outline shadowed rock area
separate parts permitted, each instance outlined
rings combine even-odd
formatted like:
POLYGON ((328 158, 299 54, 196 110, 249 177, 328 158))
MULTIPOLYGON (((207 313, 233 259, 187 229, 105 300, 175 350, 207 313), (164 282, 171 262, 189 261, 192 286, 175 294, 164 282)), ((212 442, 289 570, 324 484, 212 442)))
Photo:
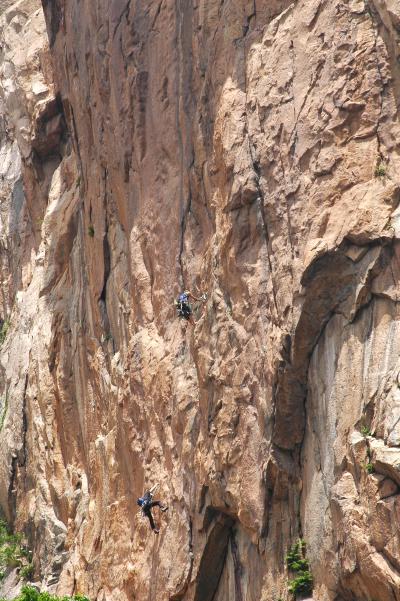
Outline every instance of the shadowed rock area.
POLYGON ((292 543, 303 537, 314 583, 312 601, 400 601, 399 491, 400 439, 400 265, 400 126, 400 7, 394 0, 271 0, 146 0, 21 0, 0 2, 0 507, 17 531, 24 532, 33 552, 36 581, 57 595, 87 594, 92 601, 288 601, 293 598, 285 556, 292 543), (156 537, 137 511, 136 497, 158 482, 157 496, 170 506, 167 513, 153 512, 161 533, 156 537), (205 303, 195 303, 194 325, 177 319, 174 300, 183 289, 208 296, 205 303))

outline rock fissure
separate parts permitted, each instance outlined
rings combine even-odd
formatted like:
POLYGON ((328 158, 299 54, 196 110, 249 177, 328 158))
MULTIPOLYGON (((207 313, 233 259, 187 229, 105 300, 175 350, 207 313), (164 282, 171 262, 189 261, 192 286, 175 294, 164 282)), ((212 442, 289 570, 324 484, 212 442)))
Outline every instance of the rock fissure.
POLYGON ((131 2, 129 1, 131 0, 127 0, 121 11, 120 15, 116 18, 116 24, 115 24, 113 33, 112 37, 115 38, 117 32, 122 23, 122 20, 128 15, 131 2))
MULTIPOLYGON (((248 144, 248 148, 251 164, 254 171, 256 186, 258 198, 255 200, 259 202, 260 212, 265 238, 266 253, 267 257, 269 271, 271 282, 274 306, 276 318, 278 317, 279 313, 277 303, 277 297, 274 280, 274 275, 270 252, 270 237, 268 229, 268 224, 265 212, 264 201, 264 196, 261 185, 260 178, 261 177, 259 165, 255 158, 252 146, 247 113, 247 78, 246 67, 245 68, 244 72, 245 102, 244 106, 245 112, 245 134, 248 144)), ((246 45, 243 43, 244 65, 246 66, 246 45)))
POLYGON ((231 551, 233 559, 235 579, 235 601, 243 601, 242 587, 241 584, 242 568, 238 551, 237 545, 235 539, 235 534, 233 530, 230 539, 230 543, 231 551))
POLYGON ((380 104, 379 110, 379 114, 377 118, 376 128, 376 132, 378 147, 378 154, 381 160, 385 160, 386 157, 383 154, 381 148, 381 141, 380 137, 379 132, 380 123, 382 118, 384 106, 384 99, 383 95, 386 85, 384 81, 383 76, 381 69, 379 56, 377 44, 378 36, 378 30, 379 26, 376 20, 376 16, 371 9, 366 11, 369 14, 373 31, 374 39, 374 52, 376 60, 376 67, 379 78, 381 85, 379 92, 380 104))
POLYGON ((135 3, 125 0, 93 5, 76 0, 58 1, 6 0, 0 10, 0 292, 1 315, 10 315, 10 330, 0 350, 1 376, 8 385, 8 410, 0 436, 0 504, 19 528, 34 532, 35 562, 46 586, 61 596, 79 590, 95 601, 141 599, 214 601, 289 600, 284 556, 293 539, 304 535, 315 586, 312 601, 356 600, 393 601, 400 590, 399 575, 375 549, 383 549, 394 566, 398 560, 396 446, 400 439, 399 400, 397 380, 399 348, 397 211, 399 182, 398 72, 395 28, 400 16, 392 0, 375 1, 369 16, 362 1, 259 2, 255 0, 135 3), (184 343, 170 301, 174 288, 205 286, 210 296, 195 331, 195 346, 184 343), (134 499, 157 480, 159 496, 172 508, 160 517, 158 538, 135 516, 134 499), (359 428, 363 426, 376 434, 369 451, 359 428))
POLYGON ((227 515, 217 513, 217 518, 211 529, 207 537, 207 542, 201 558, 194 597, 195 601, 213 601, 215 597, 224 567, 232 534, 232 527, 235 521, 227 515))

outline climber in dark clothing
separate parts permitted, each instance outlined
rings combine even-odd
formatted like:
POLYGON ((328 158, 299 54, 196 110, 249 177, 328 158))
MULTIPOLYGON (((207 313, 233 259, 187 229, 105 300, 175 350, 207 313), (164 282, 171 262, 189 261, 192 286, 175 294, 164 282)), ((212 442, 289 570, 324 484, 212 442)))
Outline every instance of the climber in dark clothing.
POLYGON ((206 300, 206 295, 204 294, 199 298, 193 295, 190 291, 186 290, 180 294, 175 302, 176 308, 177 306, 178 316, 185 319, 194 325, 194 322, 192 308, 189 302, 190 298, 197 302, 201 302, 206 300))
POLYGON ((149 519, 151 528, 155 534, 159 534, 159 529, 155 525, 151 510, 154 507, 159 507, 162 512, 166 512, 169 506, 164 505, 159 501, 152 501, 152 491, 146 491, 143 496, 137 499, 137 503, 141 508, 143 515, 149 519))

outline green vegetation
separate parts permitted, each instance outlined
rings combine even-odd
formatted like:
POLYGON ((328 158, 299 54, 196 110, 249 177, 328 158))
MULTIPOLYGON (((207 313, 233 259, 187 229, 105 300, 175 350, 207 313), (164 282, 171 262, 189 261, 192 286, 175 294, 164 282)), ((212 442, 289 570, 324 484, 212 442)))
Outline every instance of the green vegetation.
POLYGON ((9 530, 7 524, 2 520, 0 520, 0 581, 6 576, 7 572, 14 568, 24 568, 31 564, 31 555, 29 551, 22 543, 22 536, 19 534, 12 534, 9 530))
POLYGON ((376 166, 375 171, 375 177, 384 177, 386 174, 386 166, 383 162, 379 161, 376 166))
POLYGON ((365 466, 365 468, 368 474, 371 474, 375 472, 375 470, 373 464, 370 462, 368 462, 365 466))
POLYGON ((94 237, 95 233, 94 227, 91 223, 88 227, 88 234, 90 237, 94 237))
POLYGON ((289 592, 295 595, 300 594, 311 594, 313 587, 313 580, 308 561, 305 556, 306 542, 300 538, 289 550, 286 559, 287 565, 289 570, 295 573, 295 577, 289 581, 289 585, 288 588, 289 592))
POLYGON ((295 571, 300 571, 308 567, 308 561, 303 557, 303 553, 305 549, 305 540, 299 539, 289 550, 286 559, 287 565, 290 570, 295 571))
POLYGON ((1 431, 4 425, 4 423, 8 408, 8 393, 6 392, 3 403, 3 409, 0 418, 0 431, 1 431))
POLYGON ((7 335, 8 330, 10 325, 10 321, 9 319, 5 319, 2 324, 0 330, 0 344, 1 346, 4 342, 7 335))
POLYGON ((24 580, 28 581, 32 579, 34 575, 34 567, 33 563, 30 562, 22 567, 19 572, 20 577, 24 580))
POLYGON ((301 573, 289 582, 289 586, 288 588, 289 592, 295 595, 300 594, 311 594, 313 587, 313 581, 312 576, 309 570, 308 570, 301 573))
POLYGON ((361 434, 365 437, 372 436, 371 431, 369 427, 364 425, 364 426, 361 427, 361 434))
MULTIPOLYGON (((10 570, 18 568, 21 579, 28 580, 32 578, 34 574, 34 569, 31 553, 22 542, 22 535, 11 533, 6 522, 0 519, 0 581, 5 577, 10 570)), ((34 587, 28 585, 23 587, 21 593, 12 601, 90 601, 87 597, 79 594, 69 597, 60 597, 52 595, 46 592, 40 592, 34 587)), ((3 597, 0 601, 6 601, 3 597)))
MULTIPOLYGON (((88 601, 90 600, 86 597, 78 594, 71 597, 66 596, 62 597, 55 596, 45 592, 40 593, 34 587, 30 586, 23 587, 21 594, 13 601, 88 601)), ((0 601, 5 601, 5 599, 0 599, 0 601)))

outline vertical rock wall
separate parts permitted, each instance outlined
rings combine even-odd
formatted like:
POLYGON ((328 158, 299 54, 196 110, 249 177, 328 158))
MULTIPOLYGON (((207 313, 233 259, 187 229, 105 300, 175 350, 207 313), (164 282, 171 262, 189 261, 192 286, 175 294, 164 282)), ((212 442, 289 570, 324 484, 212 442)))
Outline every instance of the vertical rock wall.
POLYGON ((18 528, 25 530, 35 551, 37 573, 59 593, 84 592, 97 601, 136 599, 270 601, 289 597, 284 557, 289 544, 299 535, 306 537, 318 601, 400 600, 400 561, 397 536, 399 477, 398 335, 399 137, 399 10, 396 2, 306 0, 302 2, 226 0, 95 1, 61 0, 22 1, 1 7, 0 89, 1 309, 10 324, 1 349, 2 399, 0 482, 1 506, 18 528), (162 531, 155 537, 136 512, 135 499, 144 487, 156 483, 170 510, 158 519, 162 531), (177 321, 172 301, 183 287, 208 294, 207 303, 195 310, 196 326, 177 321))
POLYGON ((54 398, 48 368, 52 317, 45 289, 57 266, 55 247, 64 252, 63 230, 70 225, 62 222, 62 206, 66 204, 65 214, 69 222, 69 212, 74 211, 73 173, 75 168, 68 147, 68 136, 61 103, 55 92, 43 12, 39 1, 23 0, 18 2, 2 2, 0 12, 0 117, 1 273, 1 416, 0 420, 1 454, 0 468, 1 480, 0 493, 1 507, 7 518, 26 533, 38 556, 38 566, 44 559, 43 574, 58 572, 64 558, 62 551, 66 528, 52 502, 52 485, 46 471, 46 462, 41 463, 38 456, 48 456, 49 467, 56 464, 53 442, 48 437, 54 426, 52 407, 54 398), (35 461, 35 472, 27 470, 31 461, 35 461))

